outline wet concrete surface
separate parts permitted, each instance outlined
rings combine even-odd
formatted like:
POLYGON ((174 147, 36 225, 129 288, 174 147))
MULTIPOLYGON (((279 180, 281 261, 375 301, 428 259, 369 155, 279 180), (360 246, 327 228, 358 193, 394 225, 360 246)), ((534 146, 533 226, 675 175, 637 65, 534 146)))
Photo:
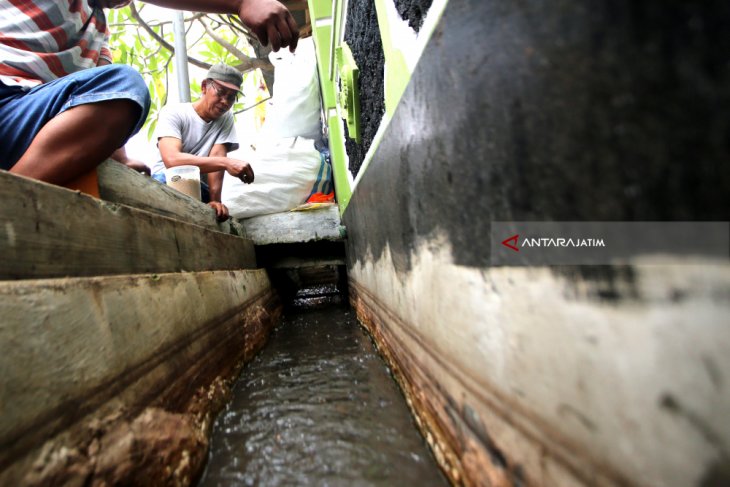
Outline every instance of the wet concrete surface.
MULTIPOLYGON (((348 307, 338 303, 315 307, 299 307, 287 312, 273 333, 267 346, 243 371, 234 389, 234 397, 214 425, 209 461, 199 486, 249 485, 268 486, 293 485, 448 485, 418 430, 401 393, 370 339, 357 323, 354 312, 348 307)), ((326 293, 316 293, 306 303, 328 301, 326 293)))

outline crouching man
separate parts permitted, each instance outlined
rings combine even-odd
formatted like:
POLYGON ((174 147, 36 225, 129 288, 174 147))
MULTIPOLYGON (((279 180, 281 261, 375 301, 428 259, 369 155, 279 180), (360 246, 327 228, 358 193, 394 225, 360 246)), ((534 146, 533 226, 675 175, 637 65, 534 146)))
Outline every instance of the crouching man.
POLYGON ((122 65, 112 65, 104 8, 112 6, 109 0, 85 1, 76 4, 47 0, 0 2, 0 167, 14 173, 56 184, 64 185, 88 172, 122 146, 144 124, 150 104, 150 97, 142 77, 132 68, 122 65))
MULTIPOLYGON (((105 8, 116 8, 129 4, 129 0, 1 0, 0 5, 0 168, 21 175, 64 186, 90 171, 120 148, 143 125, 149 109, 150 97, 142 77, 130 67, 111 64, 105 8)), ((148 0, 148 2, 167 7, 212 12, 237 14, 263 44, 271 43, 274 50, 287 46, 293 51, 298 41, 298 28, 289 11, 277 0, 148 0)))
POLYGON ((161 111, 158 121, 156 132, 160 157, 158 161, 152 168, 152 177, 162 183, 166 183, 163 169, 183 165, 193 165, 199 167, 202 173, 208 173, 209 191, 209 198, 206 198, 206 187, 202 188, 203 200, 215 209, 217 218, 222 221, 228 218, 228 210, 221 202, 221 190, 225 171, 247 183, 252 183, 254 179, 253 170, 247 162, 228 157, 228 152, 236 150, 239 146, 234 126, 234 120, 230 111, 240 91, 243 76, 234 68, 220 63, 210 68, 201 86, 201 97, 193 103, 168 104, 161 111))

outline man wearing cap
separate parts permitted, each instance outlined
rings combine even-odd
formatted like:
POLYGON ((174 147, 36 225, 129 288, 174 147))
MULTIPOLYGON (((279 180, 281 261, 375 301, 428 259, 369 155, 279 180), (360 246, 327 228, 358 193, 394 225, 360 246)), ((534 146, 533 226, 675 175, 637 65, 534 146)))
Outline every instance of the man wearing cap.
MULTIPOLYGON (((0 5, 0 169, 55 184, 65 185, 90 171, 121 147, 144 124, 150 104, 150 97, 141 75, 129 66, 110 64, 109 36, 104 9, 126 6, 131 0, 1 0, 0 5)), ((293 51, 297 44, 298 28, 289 11, 276 0, 145 0, 160 6, 205 12, 237 14, 263 44, 270 43, 274 50, 288 46, 293 51)))
POLYGON ((236 150, 239 146, 234 126, 234 120, 230 111, 236 100, 242 81, 242 74, 233 67, 223 64, 217 64, 211 67, 201 85, 201 97, 193 103, 168 104, 162 109, 157 123, 156 134, 160 156, 158 162, 152 166, 152 177, 160 182, 165 183, 164 169, 182 165, 194 165, 199 167, 202 173, 208 173, 209 193, 208 202, 203 187, 203 200, 213 207, 219 220, 225 220, 228 216, 228 210, 221 202, 221 191, 224 172, 239 178, 245 183, 252 183, 254 179, 253 170, 247 162, 227 157, 228 152, 236 150))

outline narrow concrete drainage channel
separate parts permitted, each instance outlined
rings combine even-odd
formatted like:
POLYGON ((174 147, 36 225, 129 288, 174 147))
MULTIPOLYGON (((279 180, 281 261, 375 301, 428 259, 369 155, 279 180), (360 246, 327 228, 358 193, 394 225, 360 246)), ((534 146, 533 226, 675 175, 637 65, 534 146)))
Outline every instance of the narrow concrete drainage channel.
POLYGON ((358 325, 355 314, 337 294, 335 287, 319 286, 301 290, 276 327, 263 351, 244 368, 233 391, 233 399, 219 415, 213 428, 208 462, 198 486, 250 485, 265 486, 300 485, 448 485, 416 426, 402 394, 366 332, 358 325))

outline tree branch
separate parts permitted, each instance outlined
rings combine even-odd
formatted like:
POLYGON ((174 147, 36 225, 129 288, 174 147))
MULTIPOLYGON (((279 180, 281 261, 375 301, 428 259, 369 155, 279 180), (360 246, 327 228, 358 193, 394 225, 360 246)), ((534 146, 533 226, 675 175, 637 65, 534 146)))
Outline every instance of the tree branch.
POLYGON ((208 25, 202 18, 197 19, 202 25, 208 35, 237 58, 242 63, 234 67, 238 70, 245 73, 246 72, 258 68, 265 70, 269 70, 273 68, 268 59, 262 59, 249 57, 235 46, 220 36, 212 29, 208 25))
POLYGON ((233 32, 237 32, 245 36, 249 43, 249 44, 253 45, 259 42, 257 38, 251 33, 247 26, 240 21, 240 18, 229 15, 231 14, 226 15, 218 14, 216 21, 220 23, 228 26, 233 32))
POLYGON ((271 97, 267 97, 267 98, 261 100, 253 105, 250 106, 242 109, 238 111, 234 112, 234 116, 236 114, 242 113, 253 108, 254 108, 262 103, 263 103, 271 99, 271 97))
MULTIPOLYGON (((166 49, 174 54, 175 48, 153 30, 141 17, 134 3, 130 3, 129 5, 132 16, 140 25, 143 29, 166 49)), ((188 56, 189 63, 204 69, 210 69, 211 64, 203 62, 195 58, 188 56)))

